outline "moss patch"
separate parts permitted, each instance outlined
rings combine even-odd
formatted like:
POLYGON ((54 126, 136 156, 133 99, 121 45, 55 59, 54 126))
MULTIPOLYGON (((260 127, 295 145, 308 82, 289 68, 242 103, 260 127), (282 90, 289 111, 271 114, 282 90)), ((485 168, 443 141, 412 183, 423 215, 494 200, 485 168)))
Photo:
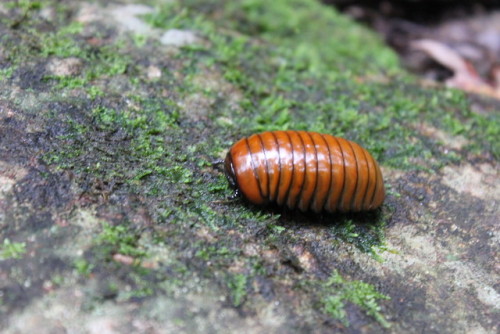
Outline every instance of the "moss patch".
POLYGON ((350 281, 342 277, 339 273, 335 271, 323 286, 324 290, 324 296, 321 300, 323 307, 323 311, 332 317, 341 321, 348 325, 347 316, 345 309, 345 303, 349 302, 358 306, 369 315, 376 319, 385 329, 391 326, 381 313, 381 309, 378 304, 378 300, 390 299, 389 297, 380 293, 371 285, 361 281, 354 280, 350 281))
POLYGON ((0 260, 15 259, 19 259, 26 251, 26 244, 23 242, 12 242, 8 239, 4 239, 3 243, 0 247, 0 260))

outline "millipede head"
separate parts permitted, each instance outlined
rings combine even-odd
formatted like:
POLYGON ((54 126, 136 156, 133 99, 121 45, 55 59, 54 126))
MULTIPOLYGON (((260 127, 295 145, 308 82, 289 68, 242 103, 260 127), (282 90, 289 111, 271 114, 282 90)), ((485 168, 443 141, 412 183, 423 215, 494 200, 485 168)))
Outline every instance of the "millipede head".
POLYGON ((229 151, 226 156, 224 163, 225 173, 226 177, 232 188, 237 189, 236 177, 235 175, 234 166, 233 164, 231 152, 229 151))

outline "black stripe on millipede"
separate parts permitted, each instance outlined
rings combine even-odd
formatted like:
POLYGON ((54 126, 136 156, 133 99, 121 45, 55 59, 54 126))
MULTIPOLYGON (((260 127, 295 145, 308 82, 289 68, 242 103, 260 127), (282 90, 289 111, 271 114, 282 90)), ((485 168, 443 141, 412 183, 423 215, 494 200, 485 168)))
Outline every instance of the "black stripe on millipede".
POLYGON ((254 173, 254 176, 257 181, 257 185, 259 189, 259 191, 261 198, 265 198, 262 193, 261 187, 260 184, 260 180, 254 163, 253 158, 253 154, 252 154, 248 140, 248 137, 246 137, 245 140, 246 145, 251 158, 250 159, 254 173))
POLYGON ((334 186, 332 186, 333 178, 333 162, 331 156, 330 146, 322 133, 320 136, 323 140, 328 150, 328 158, 330 162, 329 166, 330 176, 330 180, 329 189, 321 206, 322 209, 325 209, 327 202, 331 195, 331 191, 333 190, 334 186))
POLYGON ((291 180, 286 191, 286 195, 285 197, 284 204, 288 203, 288 199, 290 194, 290 189, 292 188, 294 176, 294 161, 295 161, 294 157, 294 153, 293 144, 290 136, 287 130, 283 132, 287 135, 291 148, 292 164, 291 162, 292 169, 291 180))
POLYGON ((377 163, 373 157, 371 157, 373 162, 373 165, 375 169, 375 177, 376 175, 375 183, 375 187, 372 195, 371 197, 370 206, 371 208, 376 197, 376 195, 378 191, 378 177, 379 179, 378 167, 377 163))
MULTIPOLYGON (((310 204, 313 203, 314 200, 316 196, 318 184, 319 177, 318 176, 318 167, 319 167, 317 151, 316 146, 314 140, 311 135, 310 132, 306 132, 306 133, 309 137, 310 138, 313 145, 313 147, 315 151, 316 172, 316 179, 315 186, 313 192, 313 194, 309 200, 309 202, 307 206, 308 210, 310 208, 310 204)), ((306 175, 304 176, 308 177, 306 172, 306 175)))
POLYGON ((262 151, 264 155, 265 162, 267 175, 267 200, 269 199, 270 189, 270 181, 269 174, 270 176, 269 169, 269 161, 268 161, 265 148, 264 143, 260 134, 257 134, 257 138, 258 137, 261 144, 262 151))
POLYGON ((359 182, 360 170, 358 162, 358 157, 355 150, 354 150, 353 146, 350 141, 347 141, 352 151, 353 151, 356 165, 356 169, 357 173, 356 178, 356 182, 354 187, 354 191, 351 199, 349 209, 352 210, 353 210, 353 206, 355 201, 356 201, 356 197, 358 190, 359 182))
POLYGON ((306 183, 307 171, 307 166, 306 151, 304 142, 301 135, 300 135, 298 131, 295 131, 295 132, 298 136, 302 144, 304 165, 304 175, 300 190, 296 198, 296 200, 294 204, 294 209, 298 202, 300 202, 305 183, 306 183))
POLYGON ((275 189, 276 193, 277 194, 273 194, 272 198, 276 200, 277 200, 279 193, 281 178, 281 161, 280 148, 279 143, 274 131, 272 132, 270 132, 274 139, 276 144, 276 148, 278 152, 278 172, 277 189, 275 189))
POLYGON ((370 154, 365 150, 366 149, 361 148, 364 158, 366 162, 367 168, 367 183, 366 188, 363 195, 361 205, 361 209, 365 209, 366 208, 365 204, 367 203, 366 200, 366 196, 367 196, 370 185, 370 164, 368 163, 369 159, 368 155, 370 154))
POLYGON ((342 203, 345 189, 346 172, 345 163, 344 153, 342 147, 342 146, 338 140, 334 137, 338 144, 341 152, 342 158, 342 164, 344 173, 343 174, 343 180, 341 194, 338 200, 337 204, 336 209, 340 209, 340 203, 342 203))

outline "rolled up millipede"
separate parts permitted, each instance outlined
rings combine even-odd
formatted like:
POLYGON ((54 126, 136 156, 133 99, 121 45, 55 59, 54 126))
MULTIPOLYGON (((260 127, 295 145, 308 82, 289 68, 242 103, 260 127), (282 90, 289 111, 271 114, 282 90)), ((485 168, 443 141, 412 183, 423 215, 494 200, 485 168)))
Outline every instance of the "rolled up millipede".
POLYGON ((226 176, 233 187, 253 204, 262 205, 273 203, 293 209, 297 208, 302 211, 326 212, 356 212, 376 209, 383 203, 385 196, 383 178, 378 164, 366 150, 354 142, 326 134, 302 131, 272 131, 257 134, 241 139, 232 146, 227 154, 225 161, 226 176))

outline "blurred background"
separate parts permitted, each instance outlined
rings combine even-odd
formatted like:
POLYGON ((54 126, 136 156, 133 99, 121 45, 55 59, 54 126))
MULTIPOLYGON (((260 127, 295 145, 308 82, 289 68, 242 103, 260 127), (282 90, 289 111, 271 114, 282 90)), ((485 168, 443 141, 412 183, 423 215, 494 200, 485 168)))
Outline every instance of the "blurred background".
POLYGON ((333 6, 342 12, 374 29, 382 36, 386 43, 396 50, 407 68, 426 79, 443 82, 450 86, 464 90, 499 98, 500 66, 500 2, 495 0, 471 1, 459 1, 447 0, 433 1, 423 0, 389 1, 324 0, 324 2, 333 6))

